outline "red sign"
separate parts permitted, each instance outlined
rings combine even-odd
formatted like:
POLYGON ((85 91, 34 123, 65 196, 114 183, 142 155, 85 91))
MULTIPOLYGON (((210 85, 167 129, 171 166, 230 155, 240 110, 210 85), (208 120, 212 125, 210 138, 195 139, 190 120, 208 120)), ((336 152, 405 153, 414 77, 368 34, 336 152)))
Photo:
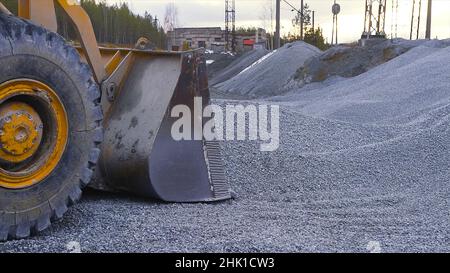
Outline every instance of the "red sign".
POLYGON ((255 44, 255 40, 253 39, 244 39, 243 42, 244 45, 253 46, 255 44))

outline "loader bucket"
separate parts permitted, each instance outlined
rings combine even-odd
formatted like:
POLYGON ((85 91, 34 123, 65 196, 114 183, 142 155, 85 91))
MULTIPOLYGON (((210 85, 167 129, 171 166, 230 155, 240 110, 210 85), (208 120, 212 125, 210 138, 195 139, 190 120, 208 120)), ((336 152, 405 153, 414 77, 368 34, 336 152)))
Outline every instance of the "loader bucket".
MULTIPOLYGON (((186 140, 176 141, 172 138, 171 129, 176 119, 171 117, 171 111, 174 106, 182 104, 188 106, 194 114, 194 97, 202 97, 205 107, 210 101, 205 61, 202 52, 191 52, 164 54, 148 52, 137 53, 133 64, 129 69, 128 75, 110 109, 105 115, 105 136, 100 159, 100 171, 108 187, 170 202, 204 202, 230 199, 229 187, 226 180, 218 143, 201 140, 186 140)), ((207 121, 201 118, 203 123, 207 121)))

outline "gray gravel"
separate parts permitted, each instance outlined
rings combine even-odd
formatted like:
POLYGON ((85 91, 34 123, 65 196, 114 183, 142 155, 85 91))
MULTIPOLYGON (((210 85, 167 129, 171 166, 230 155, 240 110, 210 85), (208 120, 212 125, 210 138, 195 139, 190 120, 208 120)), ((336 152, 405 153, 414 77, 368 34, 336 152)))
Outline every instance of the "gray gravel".
POLYGON ((445 47, 450 45, 450 40, 408 40, 400 39, 382 40, 376 42, 372 42, 365 46, 361 46, 357 44, 340 44, 329 49, 319 56, 308 59, 302 67, 294 74, 294 79, 301 84, 323 81, 330 77, 336 76, 347 77, 354 77, 368 71, 373 68, 403 54, 412 48, 422 45, 429 45, 433 47, 445 47))
MULTIPOLYGON (((450 65, 450 47, 440 48, 422 46, 413 49, 399 57, 356 77, 317 84, 260 102, 279 103, 281 108, 281 145, 278 151, 271 153, 261 153, 257 142, 227 142, 222 145, 227 174, 237 196, 235 200, 214 204, 163 204, 126 196, 89 191, 81 203, 70 210, 65 219, 37 237, 0 244, 0 252, 65 252, 67 242, 78 241, 85 252, 267 252, 367 252, 371 250, 386 252, 450 252, 450 167, 450 65)), ((222 98, 215 102, 226 103, 227 99, 222 98)))
POLYGON ((296 42, 287 44, 275 51, 271 52, 237 75, 226 81, 214 86, 221 91, 232 94, 244 95, 249 98, 257 98, 268 97, 282 94, 286 91, 285 87, 294 76, 297 70, 310 58, 321 55, 322 51, 313 46, 303 42, 296 42))
MULTIPOLYGON (((269 51, 265 49, 258 49, 256 50, 252 50, 243 54, 237 58, 232 62, 225 67, 219 70, 210 77, 209 84, 212 86, 226 81, 235 76, 251 65, 262 57, 269 53, 269 51)), ((211 66, 217 65, 214 62, 211 66)))
POLYGON ((213 78, 225 68, 229 66, 231 64, 242 57, 242 55, 238 55, 221 53, 217 53, 209 51, 210 52, 206 51, 205 57, 209 64, 207 65, 208 71, 208 76, 210 79, 213 78))

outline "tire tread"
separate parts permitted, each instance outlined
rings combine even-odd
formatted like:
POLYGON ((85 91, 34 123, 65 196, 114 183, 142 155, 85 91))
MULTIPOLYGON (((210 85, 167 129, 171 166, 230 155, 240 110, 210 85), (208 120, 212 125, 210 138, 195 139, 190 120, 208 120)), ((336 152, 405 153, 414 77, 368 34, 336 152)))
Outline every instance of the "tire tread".
POLYGON ((5 212, 0 211, 0 241, 4 241, 10 239, 20 239, 28 237, 32 234, 41 232, 50 226, 51 222, 62 218, 70 206, 76 203, 81 197, 82 189, 88 185, 94 172, 100 152, 100 146, 103 139, 103 130, 101 126, 103 116, 100 104, 100 92, 98 86, 93 77, 91 70, 87 64, 83 63, 77 51, 71 46, 59 35, 34 24, 30 21, 13 16, 0 13, 0 41, 6 38, 11 46, 12 54, 14 54, 14 44, 30 41, 34 42, 39 41, 39 46, 43 46, 47 47, 64 58, 67 63, 62 63, 58 65, 70 66, 78 73, 77 77, 84 83, 87 92, 86 96, 87 100, 83 102, 88 109, 86 112, 88 116, 89 122, 87 130, 93 131, 92 146, 89 156, 89 161, 82 170, 78 180, 78 185, 71 185, 69 189, 63 189, 49 201, 37 208, 39 210, 37 218, 25 221, 23 220, 32 214, 28 211, 15 212, 14 220, 5 212), (17 222, 19 216, 22 219, 18 225, 17 222))

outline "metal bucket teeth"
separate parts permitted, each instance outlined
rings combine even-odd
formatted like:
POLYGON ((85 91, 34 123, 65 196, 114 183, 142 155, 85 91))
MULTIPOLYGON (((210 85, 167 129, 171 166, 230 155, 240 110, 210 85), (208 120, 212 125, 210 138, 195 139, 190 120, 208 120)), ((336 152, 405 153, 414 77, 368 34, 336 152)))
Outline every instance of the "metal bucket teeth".
POLYGON ((229 185, 226 178, 224 166, 221 154, 220 149, 219 143, 215 141, 206 141, 204 142, 206 152, 207 164, 209 168, 210 178, 212 185, 215 200, 223 200, 231 198, 230 193, 229 185))

